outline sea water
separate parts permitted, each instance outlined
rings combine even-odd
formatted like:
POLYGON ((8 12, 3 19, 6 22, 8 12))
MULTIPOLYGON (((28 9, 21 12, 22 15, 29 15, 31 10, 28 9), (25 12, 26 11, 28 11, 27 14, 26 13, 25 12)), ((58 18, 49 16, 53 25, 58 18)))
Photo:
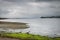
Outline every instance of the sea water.
POLYGON ((20 32, 29 32, 29 33, 42 35, 45 36, 43 35, 47 35, 51 37, 60 36, 60 18, 36 18, 34 19, 10 19, 0 20, 0 21, 4 21, 15 22, 21 22, 28 23, 29 27, 30 28, 24 29, 20 30, 22 29, 17 29, 14 31, 18 32, 22 31, 20 32))

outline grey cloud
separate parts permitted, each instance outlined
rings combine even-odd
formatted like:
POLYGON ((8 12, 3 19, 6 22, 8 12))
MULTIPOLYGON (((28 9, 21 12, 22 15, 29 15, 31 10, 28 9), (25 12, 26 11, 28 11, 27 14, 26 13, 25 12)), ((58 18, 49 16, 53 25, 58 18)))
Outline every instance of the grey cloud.
POLYGON ((0 17, 19 17, 19 18, 25 18, 26 17, 26 18, 31 18, 34 17, 35 18, 35 17, 46 16, 48 15, 48 16, 51 16, 51 15, 57 15, 57 16, 60 15, 60 2, 32 2, 31 0, 28 0, 28 1, 26 0, 25 1, 24 0, 3 0, 3 1, 0 1, 0 17), (19 2, 18 2, 19 1, 19 2), (24 2, 23 1, 24 1, 24 2), (27 2, 26 2, 27 1, 27 2), (30 1, 30 2, 29 1, 30 1), (21 2, 21 3, 20 3, 21 2), (1 16, 2 15, 2 16, 1 16))
POLYGON ((0 9, 0 17, 4 17, 8 14, 6 13, 9 13, 9 11, 0 9))
POLYGON ((24 2, 33 1, 31 0, 4 0, 2 1, 14 2, 24 2))
POLYGON ((34 0, 37 1, 60 1, 60 0, 34 0))
POLYGON ((23 0, 3 0, 3 1, 14 2, 19 2, 23 0))
POLYGON ((29 1, 33 1, 37 2, 42 1, 60 1, 60 0, 2 0, 4 1, 15 2, 22 2, 23 1, 24 2, 29 1))

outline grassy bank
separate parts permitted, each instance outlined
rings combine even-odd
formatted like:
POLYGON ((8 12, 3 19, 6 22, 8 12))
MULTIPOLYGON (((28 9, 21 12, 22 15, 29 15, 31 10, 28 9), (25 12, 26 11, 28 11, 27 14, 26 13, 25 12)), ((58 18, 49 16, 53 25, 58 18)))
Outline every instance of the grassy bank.
POLYGON ((58 38, 50 38, 50 37, 37 35, 25 33, 2 33, 1 35, 0 33, 0 37, 4 37, 13 38, 17 38, 23 40, 60 40, 60 38, 56 37, 58 38))

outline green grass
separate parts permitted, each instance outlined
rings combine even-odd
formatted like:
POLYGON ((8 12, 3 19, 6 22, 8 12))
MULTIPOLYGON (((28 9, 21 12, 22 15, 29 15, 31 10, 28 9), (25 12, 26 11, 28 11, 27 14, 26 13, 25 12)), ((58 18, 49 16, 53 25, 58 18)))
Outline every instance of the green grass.
POLYGON ((2 37, 6 37, 13 38, 17 38, 23 40, 60 40, 60 38, 56 37, 58 38, 50 38, 50 37, 37 35, 24 33, 4 33, 0 35, 2 37))

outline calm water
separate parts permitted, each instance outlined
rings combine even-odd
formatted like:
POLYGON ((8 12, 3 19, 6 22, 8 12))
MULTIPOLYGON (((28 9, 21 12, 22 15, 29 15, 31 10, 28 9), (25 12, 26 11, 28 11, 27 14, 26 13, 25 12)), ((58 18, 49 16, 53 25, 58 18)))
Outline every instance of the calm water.
POLYGON ((18 31, 26 32, 30 31, 30 33, 35 34, 46 35, 53 36, 51 37, 55 36, 59 36, 60 34, 60 18, 49 18, 51 19, 47 18, 43 19, 44 18, 40 19, 42 18, 39 18, 35 19, 12 19, 0 20, 1 21, 9 21, 18 22, 22 22, 29 23, 27 24, 31 27, 27 29, 20 29, 22 30, 18 29, 20 30, 14 30, 16 31, 20 32, 18 31), (54 35, 55 34, 57 35, 54 35))

